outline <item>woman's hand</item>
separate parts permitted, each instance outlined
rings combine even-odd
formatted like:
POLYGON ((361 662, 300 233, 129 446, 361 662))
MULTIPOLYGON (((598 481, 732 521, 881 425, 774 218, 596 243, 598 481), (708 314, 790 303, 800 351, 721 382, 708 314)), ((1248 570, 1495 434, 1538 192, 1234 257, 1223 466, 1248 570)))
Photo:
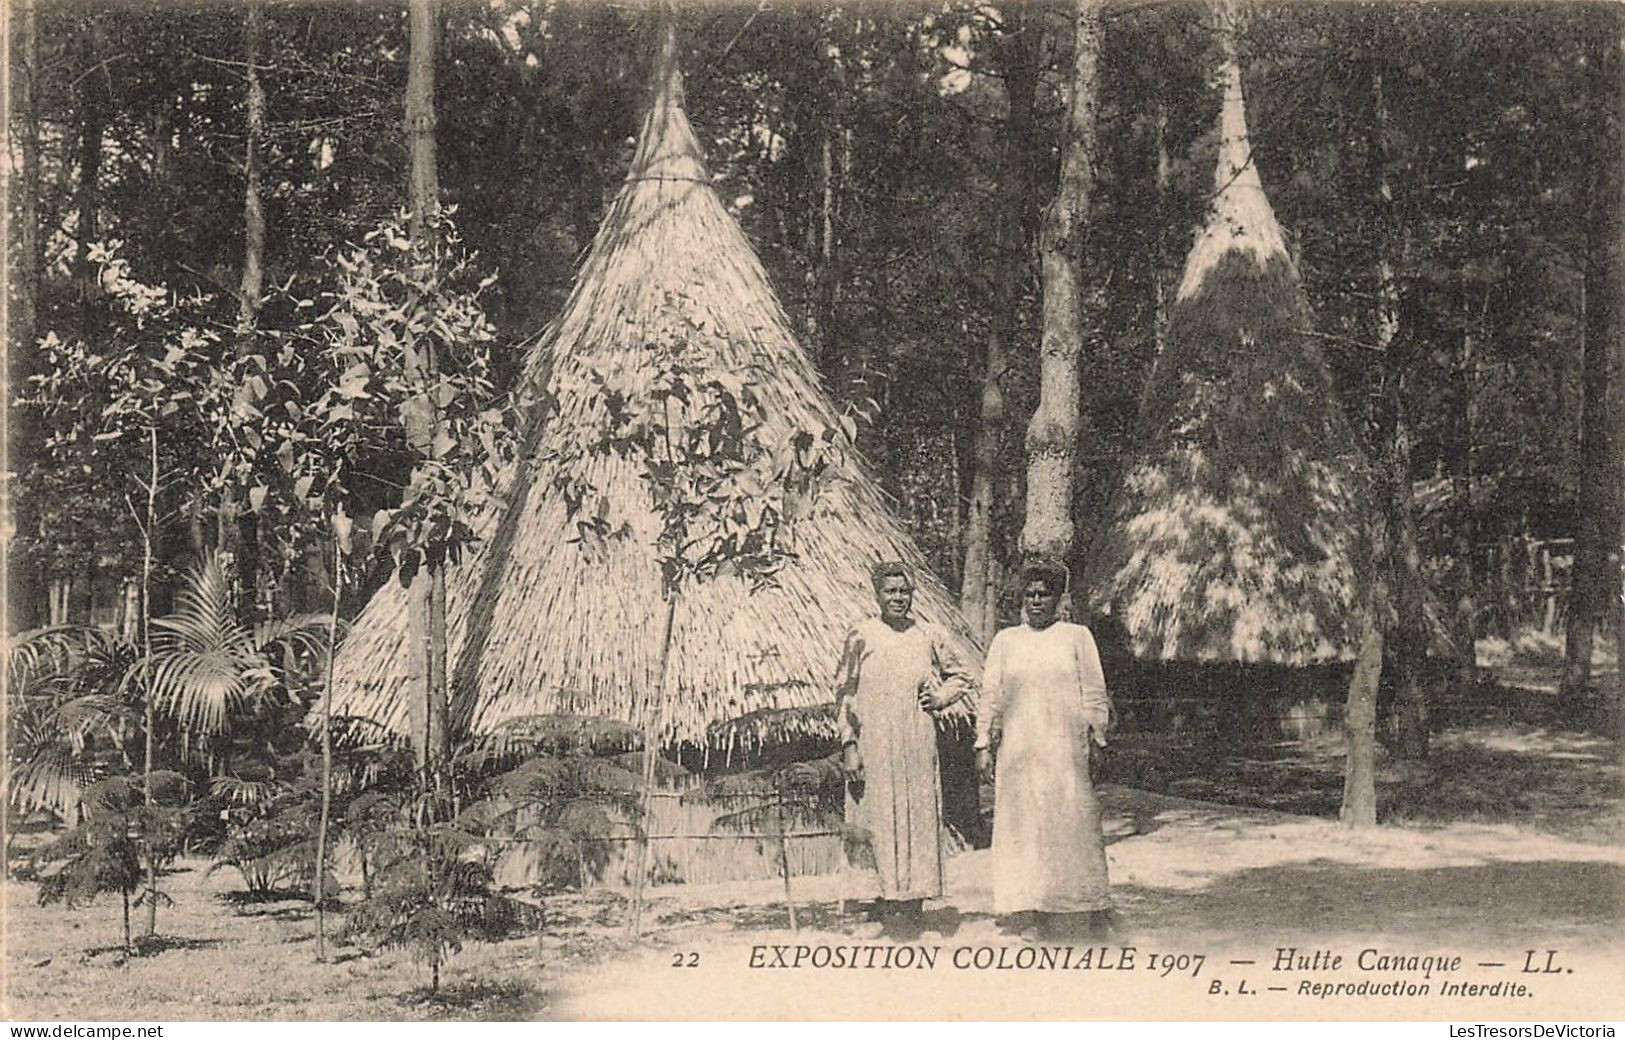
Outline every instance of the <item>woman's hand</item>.
POLYGON ((855 743, 845 745, 843 750, 842 767, 846 780, 854 783, 861 782, 863 775, 863 770, 861 758, 857 745, 855 743))
POLYGON ((977 771, 982 781, 990 784, 994 782, 995 774, 995 766, 993 754, 990 749, 982 748, 976 751, 976 765, 977 771))
POLYGON ((939 711, 955 703, 959 698, 959 694, 951 691, 944 685, 931 685, 923 682, 917 694, 917 699, 922 709, 931 712, 939 711))

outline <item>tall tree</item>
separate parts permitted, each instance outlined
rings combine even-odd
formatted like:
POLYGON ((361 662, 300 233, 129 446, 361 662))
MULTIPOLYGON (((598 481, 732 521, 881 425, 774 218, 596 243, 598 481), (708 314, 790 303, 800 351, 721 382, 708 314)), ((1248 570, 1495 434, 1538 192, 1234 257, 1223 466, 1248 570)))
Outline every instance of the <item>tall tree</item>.
POLYGON ((1613 532, 1609 517, 1615 506, 1613 455, 1610 445, 1609 399, 1610 365, 1621 316, 1615 313, 1611 267, 1618 203, 1612 149, 1616 116, 1611 109, 1615 40, 1609 28, 1612 12, 1598 9, 1591 42, 1586 94, 1592 99, 1591 179, 1587 187, 1587 219, 1584 243, 1581 387, 1582 391, 1577 480, 1577 527, 1565 638, 1564 667, 1559 688, 1559 704, 1570 712, 1583 701, 1590 680, 1594 635, 1599 623, 1609 617, 1615 574, 1609 559, 1613 532))
POLYGON ((1006 381, 1010 373, 1009 353, 1019 327, 1020 300, 1027 277, 1030 238, 1026 224, 1034 193, 1033 160, 1036 97, 1042 29, 1030 10, 1014 5, 1003 11, 1004 22, 996 48, 1005 85, 1008 109, 1001 152, 1001 202, 997 216, 996 253, 999 259, 991 319, 983 353, 980 410, 973 442, 960 606, 972 628, 987 642, 997 627, 998 566, 993 544, 999 465, 1007 420, 1006 381))
MULTIPOLYGON (((262 149, 265 136, 266 96, 259 72, 265 32, 265 9, 258 0, 251 0, 245 11, 242 38, 245 69, 244 232, 243 258, 238 292, 237 341, 239 355, 252 354, 264 290, 264 272, 266 240, 266 221, 262 195, 262 149)), ((251 625, 258 619, 258 582, 260 566, 259 523, 254 508, 238 509, 236 566, 239 585, 238 616, 251 625)), ((231 498, 222 495, 223 507, 231 498)))
MULTIPOLYGON (((15 57, 11 64, 11 102, 18 125, 21 164, 16 190, 7 192, 15 198, 16 232, 8 237, 6 252, 13 291, 3 303, 9 339, 5 377, 8 386, 17 387, 28 371, 37 337, 42 265, 39 228, 40 168, 40 126, 38 96, 39 46, 37 0, 25 0, 15 10, 15 57)), ((38 600, 11 595, 7 604, 15 623, 20 613, 27 619, 18 628, 32 628, 38 600)), ((0 457, 17 458, 27 454, 18 450, 18 425, 5 422, 0 429, 0 457)), ((0 588, 16 589, 11 551, 0 560, 0 588)), ((27 581, 26 587, 37 588, 37 581, 27 581)))
POLYGON ((39 229, 40 163, 40 121, 38 97, 39 51, 37 0, 27 0, 15 9, 17 58, 12 67, 12 103, 20 128, 20 182, 17 197, 17 232, 14 241, 12 276, 15 280, 14 305, 10 313, 13 359, 31 354, 36 334, 42 264, 39 229))
MULTIPOLYGON (((1375 557, 1378 575, 1387 575, 1386 586, 1373 602, 1373 622, 1388 629, 1378 634, 1377 654, 1383 653, 1383 635, 1395 669, 1398 751, 1403 757, 1425 757, 1428 743, 1423 677, 1429 639, 1421 561, 1411 476, 1411 430, 1406 410, 1408 370, 1416 363, 1413 337, 1401 336, 1401 302, 1397 271, 1406 264, 1407 240, 1398 230, 1389 167, 1395 163, 1392 128, 1381 63, 1386 52, 1385 18, 1373 17, 1368 61, 1370 82, 1367 152, 1369 167, 1367 196, 1374 210, 1373 274, 1375 286, 1371 320, 1373 343, 1379 356, 1375 430, 1375 484, 1385 515, 1383 524, 1373 526, 1383 537, 1375 557)), ((1371 635, 1362 637, 1362 661, 1371 635)))
POLYGON ((1062 140, 1062 158, 1058 189, 1045 214, 1039 245, 1043 297, 1040 354, 1040 398, 1025 436, 1028 456, 1027 507, 1021 542, 1024 552, 1056 560, 1071 569, 1076 527, 1072 515, 1081 420, 1079 378, 1086 319, 1098 321, 1100 286, 1085 285, 1079 238, 1088 224, 1095 179, 1101 21, 1098 0, 1078 0, 1074 16, 1070 97, 1062 140))
MULTIPOLYGON (((449 751, 444 559, 429 551, 411 580, 410 599, 414 685, 411 709, 418 768, 431 783, 449 751)), ((408 190, 411 235, 419 241, 432 232, 432 218, 438 207, 438 186, 434 86, 439 14, 435 0, 409 0, 409 60, 405 102, 405 126, 409 157, 408 190)), ((437 364, 428 340, 407 345, 407 365, 420 392, 408 405, 404 417, 408 442, 422 468, 433 457, 440 424, 433 387, 437 364)))
MULTIPOLYGON (((1616 757, 1625 767, 1625 18, 1617 7, 1608 10, 1603 32, 1609 90, 1603 96, 1609 100, 1599 107, 1612 113, 1607 152, 1601 165, 1609 169, 1610 215, 1609 286, 1613 307, 1614 324, 1609 337, 1612 359, 1612 448, 1608 474, 1615 489, 1613 543, 1615 570, 1610 588, 1615 628, 1616 656, 1623 662, 1616 668, 1615 715, 1616 757)), ((1625 789, 1625 769, 1621 770, 1621 786, 1625 789)))
POLYGON ((845 126, 845 96, 848 89, 844 56, 835 31, 842 13, 833 8, 818 12, 817 59, 820 74, 818 78, 816 175, 817 203, 811 213, 812 264, 809 269, 812 285, 807 308, 808 347, 815 353, 825 377, 839 394, 845 392, 837 375, 841 371, 840 355, 844 346, 835 326, 841 283, 839 228, 844 181, 843 172, 851 138, 845 126))

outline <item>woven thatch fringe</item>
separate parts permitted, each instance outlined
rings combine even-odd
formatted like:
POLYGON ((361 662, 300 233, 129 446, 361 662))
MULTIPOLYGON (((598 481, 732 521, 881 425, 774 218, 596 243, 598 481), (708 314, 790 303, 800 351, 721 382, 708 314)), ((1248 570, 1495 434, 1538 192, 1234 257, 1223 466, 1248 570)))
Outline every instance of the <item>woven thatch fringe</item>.
MULTIPOLYGON (((579 474, 628 519, 630 536, 592 547, 582 541, 555 488, 559 451, 584 430, 602 429, 604 402, 595 395, 562 393, 586 372, 627 365, 677 319, 718 365, 740 373, 754 371, 771 438, 840 425, 811 363, 794 338, 757 257, 715 193, 682 104, 681 78, 673 60, 661 76, 629 174, 585 259, 566 309, 526 358, 524 386, 560 393, 556 412, 527 431, 520 464, 506 480, 505 508, 481 520, 481 549, 448 574, 449 659, 455 713, 476 733, 526 714, 571 713, 641 721, 635 712, 657 686, 663 605, 647 491, 630 461, 600 458, 579 474)), ((968 655, 977 652, 956 609, 850 446, 791 531, 797 558, 779 574, 777 587, 753 593, 740 578, 722 577, 689 588, 674 619, 663 742, 729 747, 735 743, 834 734, 833 716, 814 708, 831 700, 829 681, 846 627, 874 611, 867 570, 878 559, 903 559, 917 575, 917 615, 949 628, 968 655)), ((335 696, 342 711, 373 717, 396 731, 406 726, 407 632, 404 591, 393 583, 378 594, 354 625, 338 657, 335 696)))
POLYGON ((1159 360, 1143 406, 1136 457, 1086 570, 1093 605, 1122 624, 1136 655, 1166 660, 1307 663, 1349 659, 1357 646, 1365 469, 1319 348, 1308 335, 1310 309, 1247 145, 1239 64, 1231 56, 1218 77, 1225 94, 1214 206, 1188 257, 1181 285, 1170 311, 1166 354, 1159 360))

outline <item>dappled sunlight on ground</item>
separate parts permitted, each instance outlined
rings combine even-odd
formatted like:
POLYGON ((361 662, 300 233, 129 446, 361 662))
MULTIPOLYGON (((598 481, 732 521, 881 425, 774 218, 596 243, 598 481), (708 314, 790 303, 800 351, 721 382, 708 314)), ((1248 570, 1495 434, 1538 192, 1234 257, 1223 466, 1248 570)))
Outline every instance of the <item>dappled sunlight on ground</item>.
MULTIPOLYGON (((442 994, 430 996, 426 970, 396 950, 374 953, 337 945, 330 964, 314 964, 313 921, 309 904, 295 900, 247 904, 233 897, 236 878, 187 862, 165 881, 177 904, 159 915, 164 938, 148 955, 127 959, 119 948, 117 906, 109 900, 72 912, 34 906, 32 886, 7 881, 9 1012, 22 1019, 480 1019, 784 1014, 841 1015, 839 1006, 796 1004, 813 991, 743 974, 752 947, 777 943, 874 943, 880 928, 842 900, 848 885, 840 876, 797 877, 790 887, 801 931, 790 933, 781 878, 651 889, 642 940, 625 935, 626 894, 601 888, 547 900, 546 935, 466 948, 445 969, 442 994), (712 973, 681 974, 673 960, 697 953, 712 973)), ((1283 942, 1383 941, 1413 945, 1442 944, 1512 956, 1529 944, 1618 958, 1625 850, 1497 822, 1347 831, 1331 821, 1108 787, 1103 792, 1110 869, 1118 914, 1115 942, 1153 949, 1259 953, 1283 942)), ((948 898, 927 905, 925 944, 999 946, 1022 942, 991 915, 991 855, 983 850, 962 853, 948 861, 948 898)), ((1038 982, 963 977, 934 975, 922 996, 955 1015, 974 1015, 1038 982)), ((1031 990, 1036 1004, 1006 1013, 1143 1017, 1127 994, 1089 986, 1031 990)), ((886 976, 846 978, 828 999, 859 1001, 886 976)), ((1157 1000, 1196 1000, 1194 984, 1156 991, 1157 1000)))
MULTIPOLYGON (((1203 980, 1170 981, 1133 974, 956 971, 940 964, 923 973, 822 971, 764 972, 750 964, 784 949, 833 945, 865 949, 880 939, 878 926, 840 908, 837 878, 796 879, 793 886, 801 930, 790 932, 781 882, 752 882, 669 891, 648 951, 613 962, 586 964, 562 978, 552 1015, 589 1018, 686 1017, 836 1017, 856 1013, 884 1017, 1267 1017, 1273 1005, 1287 1018, 1316 1013, 1313 1004, 1228 1003, 1206 1000, 1208 980, 1251 973, 1257 986, 1272 955, 1286 944, 1354 952, 1366 948, 1461 955, 1484 982, 1516 969, 1530 950, 1558 949, 1577 974, 1542 979, 1537 993, 1548 1007, 1588 1008, 1609 991, 1625 955, 1619 930, 1625 881, 1625 849, 1576 842, 1507 825, 1464 824, 1424 829, 1392 827, 1353 831, 1325 821, 1110 788, 1106 792, 1108 849, 1117 919, 1110 951, 1133 945, 1141 968, 1154 951, 1184 951, 1208 958, 1203 980), (704 971, 686 975, 673 965, 696 959, 704 971)), ((947 898, 928 912, 920 944, 949 957, 962 948, 1022 946, 990 913, 992 856, 986 850, 963 853, 949 861, 947 898)), ((1329 1004, 1323 1013, 1364 1018, 1434 1017, 1450 1005, 1436 1002, 1329 1004)), ((1530 1005, 1461 1004, 1461 1016, 1518 1017, 1530 1005)))

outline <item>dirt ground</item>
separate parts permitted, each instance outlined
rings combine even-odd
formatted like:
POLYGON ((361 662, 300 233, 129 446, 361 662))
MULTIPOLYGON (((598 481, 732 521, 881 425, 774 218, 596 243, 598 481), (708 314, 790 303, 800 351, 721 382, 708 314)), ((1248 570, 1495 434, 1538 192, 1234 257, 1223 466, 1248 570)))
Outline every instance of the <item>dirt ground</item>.
MULTIPOLYGON (((343 947, 327 966, 314 963, 311 910, 299 901, 252 904, 235 900, 233 879, 190 862, 166 880, 177 904, 160 915, 165 939, 142 956, 126 960, 118 948, 117 910, 109 903, 69 913, 35 907, 30 886, 6 883, 8 1017, 20 1020, 535 1019, 878 1017, 1432 1017, 1433 1003, 1306 999, 1297 993, 1211 994, 1215 979, 1228 990, 1323 977, 1267 971, 1278 947, 1325 948, 1352 958, 1367 946, 1511 966, 1457 973, 1488 984, 1509 973, 1533 980, 1529 999, 1462 1002, 1461 1012, 1483 1017, 1620 1017, 1617 980, 1624 964, 1625 849, 1502 824, 1409 825, 1352 833, 1328 821, 1108 788, 1108 854, 1120 918, 1108 949, 1135 948, 1138 963, 1124 971, 958 970, 939 962, 933 970, 767 970, 749 967, 756 946, 875 945, 879 927, 841 909, 839 877, 797 878, 793 886, 801 931, 790 933, 780 881, 657 888, 643 941, 625 938, 623 895, 599 890, 555 900, 545 936, 470 948, 451 961, 441 997, 429 998, 425 971, 395 951, 371 956, 343 947), (1206 958, 1194 977, 1144 966, 1152 953, 1206 958), (1558 972, 1522 973, 1528 949, 1544 967, 1547 949, 1555 949, 1558 972)), ((931 906, 924 943, 949 960, 957 949, 1024 944, 989 916, 991 865, 987 851, 971 851, 950 860, 948 898, 931 906)))
POLYGON ((1158 781, 1105 787, 1108 857, 1118 915, 1105 947, 1037 947, 990 916, 992 862, 987 851, 967 851, 950 859, 946 899, 928 906, 927 934, 905 948, 880 942, 876 925, 843 907, 841 877, 798 877, 792 886, 800 931, 791 932, 780 880, 655 888, 640 941, 625 936, 625 894, 600 888, 549 900, 544 934, 466 948, 449 963, 439 995, 427 993, 428 972, 397 950, 373 954, 339 946, 328 964, 315 963, 312 910, 304 901, 243 902, 234 874, 183 861, 163 884, 176 903, 160 912, 160 939, 129 960, 119 947, 118 907, 110 899, 73 911, 36 906, 33 885, 4 882, 5 1017, 15 1020, 413 1020, 897 1018, 1621 1020, 1625 1013, 1618 982, 1625 974, 1625 820, 1613 744, 1598 726, 1558 724, 1533 668, 1524 690, 1489 689, 1438 731, 1426 762, 1379 762, 1380 828, 1355 832, 1335 824, 1341 742, 1300 743, 1260 755, 1183 761, 1171 750, 1139 752, 1162 771, 1126 768, 1115 776, 1158 781), (1377 966, 1376 957, 1462 958, 1449 970, 1377 966), (1274 970, 1280 950, 1294 949, 1315 964, 1274 970), (1336 983, 1398 987, 1401 994, 1334 991, 1336 983), (1446 983, 1486 986, 1474 996, 1443 996, 1446 983), (811 965, 838 952, 858 968, 811 965))

